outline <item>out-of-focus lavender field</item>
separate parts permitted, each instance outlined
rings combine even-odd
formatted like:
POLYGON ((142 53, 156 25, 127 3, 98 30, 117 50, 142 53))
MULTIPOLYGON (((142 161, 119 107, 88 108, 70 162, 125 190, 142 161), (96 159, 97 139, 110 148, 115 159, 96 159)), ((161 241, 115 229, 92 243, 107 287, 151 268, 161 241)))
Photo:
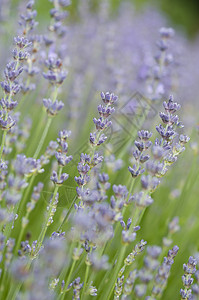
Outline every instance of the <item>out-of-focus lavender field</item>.
POLYGON ((152 300, 157 299, 199 299, 199 291, 198 188, 199 85, 199 37, 190 38, 180 26, 175 26, 157 6, 147 3, 140 7, 124 0, 115 11, 109 1, 101 0, 95 8, 91 1, 83 1, 74 9, 76 2, 67 0, 23 1, 14 2, 0 0, 0 64, 1 70, 0 133, 0 300, 25 299, 31 300, 56 299, 136 299, 152 300))

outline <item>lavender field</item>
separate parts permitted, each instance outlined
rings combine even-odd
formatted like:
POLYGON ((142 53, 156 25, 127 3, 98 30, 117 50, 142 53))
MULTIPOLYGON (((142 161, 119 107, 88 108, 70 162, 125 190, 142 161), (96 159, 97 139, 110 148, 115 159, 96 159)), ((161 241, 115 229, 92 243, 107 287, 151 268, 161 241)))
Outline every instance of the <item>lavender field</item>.
POLYGON ((174 25, 156 6, 146 5, 139 9, 130 2, 122 1, 116 12, 107 0, 98 1, 98 7, 93 8, 94 1, 82 0, 74 9, 74 0, 57 0, 17 1, 0 0, 0 82, 1 86, 0 111, 0 300, 44 300, 91 299, 152 300, 199 299, 199 184, 199 113, 199 36, 190 39, 180 26, 174 25))

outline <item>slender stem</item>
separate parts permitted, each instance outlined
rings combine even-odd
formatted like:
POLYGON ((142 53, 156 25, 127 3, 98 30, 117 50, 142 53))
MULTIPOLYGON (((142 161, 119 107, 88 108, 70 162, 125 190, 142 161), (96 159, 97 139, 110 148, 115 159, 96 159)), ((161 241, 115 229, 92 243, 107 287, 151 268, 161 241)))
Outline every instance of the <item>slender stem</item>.
MULTIPOLYGON (((134 187, 135 183, 135 179, 134 179, 132 180, 131 181, 131 186, 130 184, 129 193, 126 201, 127 203, 129 199, 134 187)), ((117 236, 119 232, 119 230, 121 227, 121 226, 120 222, 118 222, 115 229, 115 236, 117 236)), ((105 249, 106 248, 108 247, 108 250, 111 244, 110 242, 109 245, 109 246, 106 244, 104 248, 103 247, 103 251, 102 255, 104 253, 105 249)), ((123 212, 123 217, 126 211, 127 207, 124 207, 123 212)), ((133 219, 134 221, 134 217, 133 215, 133 219)))
MULTIPOLYGON (((103 299, 110 299, 111 296, 115 286, 116 278, 121 267, 122 259, 123 261, 124 257, 127 246, 125 244, 122 249, 119 255, 119 259, 118 259, 114 273, 114 275, 112 270, 109 271, 109 274, 111 271, 111 276, 112 276, 111 280, 111 284, 109 286, 113 287, 112 288, 109 294, 109 298, 108 297, 108 291, 106 294, 104 298, 103 299)), ((139 225, 142 218, 143 214, 145 210, 146 209, 141 208, 136 206, 134 212, 133 220, 131 225, 132 227, 132 228, 137 225, 139 225)), ((107 277, 108 271, 106 275, 105 277, 107 277)), ((100 285, 101 287, 101 284, 100 285)))
POLYGON ((46 125, 41 138, 36 150, 33 156, 35 158, 37 158, 42 148, 44 143, 50 127, 50 126, 52 122, 52 120, 53 119, 49 118, 46 125))
MULTIPOLYGON (((129 200, 133 191, 133 187, 134 189, 136 179, 134 178, 132 178, 129 190, 128 196, 126 200, 126 202, 127 204, 129 200)), ((124 207, 123 211, 123 215, 124 217, 125 212, 127 208, 127 207, 128 206, 124 207)))
POLYGON ((2 263, 1 261, 3 271, 3 275, 1 281, 1 290, 0 295, 2 295, 4 291, 6 276, 5 262, 6 250, 6 243, 8 240, 11 234, 12 229, 15 219, 15 215, 16 215, 19 203, 16 205, 15 206, 13 210, 14 220, 10 221, 12 222, 7 223, 5 228, 4 235, 6 237, 5 241, 6 241, 4 246, 2 258, 2 263), (3 265, 4 263, 4 267, 3 265))
MULTIPOLYGON (((12 287, 9 291, 9 293, 7 297, 6 300, 15 300, 19 292, 21 287, 23 284, 23 282, 19 282, 17 286, 17 287, 13 288, 12 287)), ((27 263, 26 269, 29 270, 31 266, 32 262, 33 261, 31 261, 27 263)))
MULTIPOLYGON (((65 279, 67 273, 68 267, 68 263, 67 266, 63 268, 59 276, 60 281, 61 280, 65 279)), ((72 242, 70 246, 70 248, 68 252, 68 257, 71 258, 72 256, 73 251, 74 247, 74 242, 72 242)))
POLYGON ((145 209, 141 207, 135 206, 135 208, 132 222, 131 227, 131 228, 135 227, 135 226, 140 224, 143 214, 143 213, 145 209))
MULTIPOLYGON (((16 242, 14 253, 15 255, 16 253, 16 252, 18 249, 24 233, 25 229, 27 225, 27 224, 23 225, 22 226, 22 227, 20 231, 19 236, 16 242)), ((27 211, 26 214, 25 218, 27 219, 25 220, 28 220, 30 212, 31 211, 27 211)))
POLYGON ((24 229, 26 228, 22 227, 20 231, 19 236, 16 242, 14 253, 15 254, 16 254, 19 247, 21 241, 24 233, 24 229))
POLYGON ((25 98, 26 98, 25 95, 23 95, 18 105, 17 106, 16 111, 20 111, 22 106, 23 106, 25 98))
POLYGON ((13 225, 15 221, 15 216, 18 210, 19 205, 19 201, 14 207, 13 212, 13 218, 14 218, 11 222, 7 223, 5 228, 4 235, 6 237, 6 241, 9 239, 13 225))
POLYGON ((2 142, 1 143, 0 156, 0 161, 2 159, 3 149, 4 149, 5 141, 7 133, 6 129, 3 133, 2 142))
MULTIPOLYGON (((110 272, 106 272, 103 278, 100 283, 98 289, 99 294, 103 288, 104 290, 104 285, 107 281, 107 277, 109 276, 111 272, 114 272, 115 264, 114 264, 110 270, 108 271, 110 272)), ((116 261, 117 253, 116 253, 113 259, 113 263, 114 262, 116 261)), ((92 275, 91 278, 93 277, 92 275)), ((91 279, 90 280, 91 282, 91 279)))
POLYGON ((82 293, 82 297, 83 297, 86 290, 88 276, 90 268, 90 265, 87 264, 85 274, 84 283, 82 293))
POLYGON ((39 117, 39 121, 38 119, 37 124, 35 127, 34 132, 34 137, 31 137, 31 139, 28 144, 27 146, 26 155, 29 156, 30 156, 30 153, 32 158, 34 152, 33 151, 34 146, 39 143, 38 142, 38 140, 41 138, 39 137, 41 130, 42 127, 43 129, 43 124, 45 121, 46 113, 44 109, 43 108, 39 117))
MULTIPOLYGON (((132 226, 132 228, 137 224, 139 216, 139 212, 140 213, 138 208, 136 207, 135 207, 133 219, 132 226)), ((131 184, 129 190, 128 198, 127 199, 127 203, 129 199, 134 187, 135 183, 135 179, 133 180, 131 180, 131 184)), ((108 248, 109 251, 112 241, 111 241, 107 244, 106 242, 106 244, 102 249, 102 256, 107 248, 108 248)), ((119 222, 116 225, 115 232, 115 236, 116 238, 119 232, 119 230, 121 227, 120 223, 119 222)), ((123 211, 123 216, 125 212, 127 207, 125 207, 123 211)))
MULTIPOLYGON (((139 121, 138 127, 139 125, 139 129, 141 129, 144 124, 144 123, 146 120, 150 110, 150 108, 149 103, 145 113, 144 112, 139 121)), ((124 159, 123 158, 125 154, 126 156, 126 148, 127 150, 132 143, 132 141, 130 138, 128 142, 129 143, 125 143, 123 149, 122 148, 119 154, 118 153, 118 158, 124 159)), ((138 130, 137 126, 136 128, 134 122, 132 126, 129 130, 130 133, 131 131, 131 135, 133 139, 134 137, 134 136, 138 130)))
MULTIPOLYGON (((35 152, 33 157, 36 158, 37 158, 42 148, 44 143, 49 130, 50 126, 52 122, 52 118, 48 118, 48 120, 44 130, 42 136, 35 152)), ((54 103, 57 97, 58 93, 58 87, 55 87, 54 93, 52 101, 54 103)))
POLYGON ((76 195, 73 200, 67 212, 65 217, 64 218, 64 219, 58 229, 58 231, 60 231, 62 227, 65 223, 66 222, 67 222, 70 215, 70 213, 77 198, 77 195, 76 195))
POLYGON ((2 276, 1 284, 0 293, 0 299, 3 299, 4 289, 5 291, 5 284, 4 283, 6 274, 6 270, 4 270, 6 269, 2 270, 3 275, 2 276))
POLYGON ((115 287, 115 283, 117 279, 118 278, 116 278, 120 269, 122 265, 122 262, 124 258, 127 246, 125 245, 124 245, 121 250, 119 256, 114 273, 113 273, 111 278, 108 284, 105 295, 103 295, 103 299, 107 299, 107 300, 111 298, 113 291, 115 287))
MULTIPOLYGON (((7 132, 7 130, 4 130, 2 138, 1 146, 0 153, 0 161, 2 159, 3 151, 5 143, 7 132)), ((8 116, 8 111, 6 110, 5 120, 7 120, 8 116)), ((8 102, 10 101, 11 97, 11 95, 9 95, 8 102)))
POLYGON ((20 211, 23 211, 24 206, 26 203, 26 201, 32 187, 34 180, 36 176, 36 174, 33 174, 29 183, 28 188, 27 188, 23 197, 19 205, 18 214, 18 215, 22 215, 20 213, 20 211))
MULTIPOLYGON (((42 243, 44 239, 46 232, 48 228, 48 224, 50 216, 52 212, 55 199, 56 196, 58 191, 59 187, 57 184, 56 187, 55 187, 51 202, 49 206, 49 210, 46 218, 45 223, 42 230, 38 240, 38 244, 39 246, 43 244, 42 243)), ((63 167, 59 167, 58 178, 60 178, 62 171, 63 167)))
POLYGON ((75 267, 77 260, 73 260, 73 262, 68 276, 67 280, 65 284, 65 287, 63 293, 60 298, 60 300, 63 300, 65 296, 65 293, 70 282, 71 278, 71 276, 75 267))
POLYGON ((186 178, 182 190, 181 188, 181 193, 179 199, 176 204, 173 210, 173 216, 175 216, 178 210, 178 214, 181 212, 184 207, 184 203, 187 198, 186 196, 188 195, 191 189, 192 189, 196 181, 197 183, 197 178, 199 174, 198 169, 197 156, 195 156, 192 162, 192 165, 186 178), (180 207, 179 205, 180 202, 180 207))
POLYGON ((6 300, 15 300, 16 296, 20 289, 21 285, 22 284, 18 284, 16 288, 16 286, 12 286, 9 290, 9 292, 6 298, 6 300))

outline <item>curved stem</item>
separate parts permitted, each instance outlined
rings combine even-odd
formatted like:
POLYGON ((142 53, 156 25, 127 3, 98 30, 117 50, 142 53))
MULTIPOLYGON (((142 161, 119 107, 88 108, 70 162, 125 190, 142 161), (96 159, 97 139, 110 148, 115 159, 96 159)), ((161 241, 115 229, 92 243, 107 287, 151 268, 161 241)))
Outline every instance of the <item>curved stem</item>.
POLYGON ((52 119, 49 118, 46 125, 41 138, 36 150, 33 156, 34 159, 35 157, 35 160, 38 156, 42 148, 44 143, 49 130, 50 126, 52 122, 52 119))
POLYGON ((118 278, 116 278, 120 269, 122 265, 122 262, 124 258, 127 246, 125 244, 122 248, 121 252, 120 252, 118 260, 116 266, 115 270, 109 283, 107 287, 107 289, 105 295, 103 295, 103 299, 107 299, 107 300, 111 298, 113 291, 115 287, 115 283, 117 279, 118 278))
MULTIPOLYGON (((7 132, 7 130, 4 130, 2 138, 1 146, 0 153, 0 161, 2 159, 3 151, 5 143, 7 132)), ((8 116, 8 111, 6 111, 5 120, 7 120, 8 116)), ((8 102, 10 101, 11 97, 11 95, 9 95, 8 102)))
POLYGON ((18 214, 19 215, 20 215, 20 211, 23 211, 24 206, 26 203, 26 201, 32 187, 34 180, 36 176, 36 174, 33 174, 29 183, 28 187, 25 192, 24 196, 21 201, 19 205, 18 214))
POLYGON ((0 155, 0 161, 2 158, 2 156, 5 143, 6 135, 7 135, 7 131, 5 131, 4 130, 1 144, 0 155))
POLYGON ((77 195, 76 195, 73 200, 67 212, 65 217, 64 218, 64 219, 58 229, 58 231, 60 231, 62 227, 65 223, 66 222, 67 222, 70 215, 72 209, 77 198, 77 195))
MULTIPOLYGON (((37 158, 42 148, 44 143, 49 130, 50 126, 52 122, 52 118, 48 118, 48 120, 44 130, 41 138, 37 148, 35 152, 33 157, 36 158, 37 158)), ((58 93, 58 87, 55 86, 54 94, 53 97, 52 102, 54 103, 57 97, 58 93)))
POLYGON ((90 268, 90 265, 87 264, 86 269, 85 275, 83 288, 82 293, 82 297, 83 297, 86 290, 88 276, 90 268))
POLYGON ((66 281, 64 290, 62 295, 60 295, 60 300, 63 300, 65 296, 65 293, 70 282, 71 278, 71 276, 75 267, 77 260, 73 260, 73 262, 68 276, 67 281, 66 281))
MULTIPOLYGON (((49 208, 48 213, 46 218, 45 223, 42 230, 38 240, 38 246, 42 245, 43 241, 49 225, 48 226, 49 219, 51 215, 52 212, 55 199, 56 196, 58 191, 59 187, 57 184, 56 187, 55 187, 51 202, 49 206, 49 208)), ((62 171, 63 167, 59 167, 58 178, 60 178, 62 171)))
MULTIPOLYGON (((23 224, 22 222, 22 227, 20 231, 19 236, 16 242, 14 253, 15 255, 16 253, 16 252, 18 249, 24 233, 25 229, 27 225, 28 224, 24 225, 23 224)), ((30 213, 30 212, 31 211, 27 211, 25 217, 27 219, 27 221, 30 213)))

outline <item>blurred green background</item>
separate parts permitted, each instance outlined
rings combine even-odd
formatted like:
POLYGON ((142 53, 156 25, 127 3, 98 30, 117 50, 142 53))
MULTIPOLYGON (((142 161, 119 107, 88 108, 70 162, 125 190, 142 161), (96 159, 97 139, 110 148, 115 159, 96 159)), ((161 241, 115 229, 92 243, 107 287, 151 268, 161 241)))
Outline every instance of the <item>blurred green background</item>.
MULTIPOLYGON (((154 5, 158 7, 162 10, 164 14, 166 14, 174 25, 179 27, 185 30, 185 31, 190 37, 194 37, 198 33, 199 29, 199 1, 197 0, 138 0, 126 0, 132 3, 139 9, 144 5, 154 5)), ((37 9, 38 9, 39 15, 40 20, 48 17, 51 4, 48 0, 35 0, 37 9)), ((72 3, 70 8, 71 16, 74 20, 78 19, 78 11, 77 6, 82 4, 81 0, 71 0, 72 3)), ((127 1, 125 0, 109 0, 111 3, 111 9, 112 13, 116 13, 118 8, 122 2, 127 1)), ((95 11, 100 3, 101 0, 90 0, 91 10, 95 11)), ((12 0, 13 10, 14 12, 14 8, 21 0, 12 0)))

